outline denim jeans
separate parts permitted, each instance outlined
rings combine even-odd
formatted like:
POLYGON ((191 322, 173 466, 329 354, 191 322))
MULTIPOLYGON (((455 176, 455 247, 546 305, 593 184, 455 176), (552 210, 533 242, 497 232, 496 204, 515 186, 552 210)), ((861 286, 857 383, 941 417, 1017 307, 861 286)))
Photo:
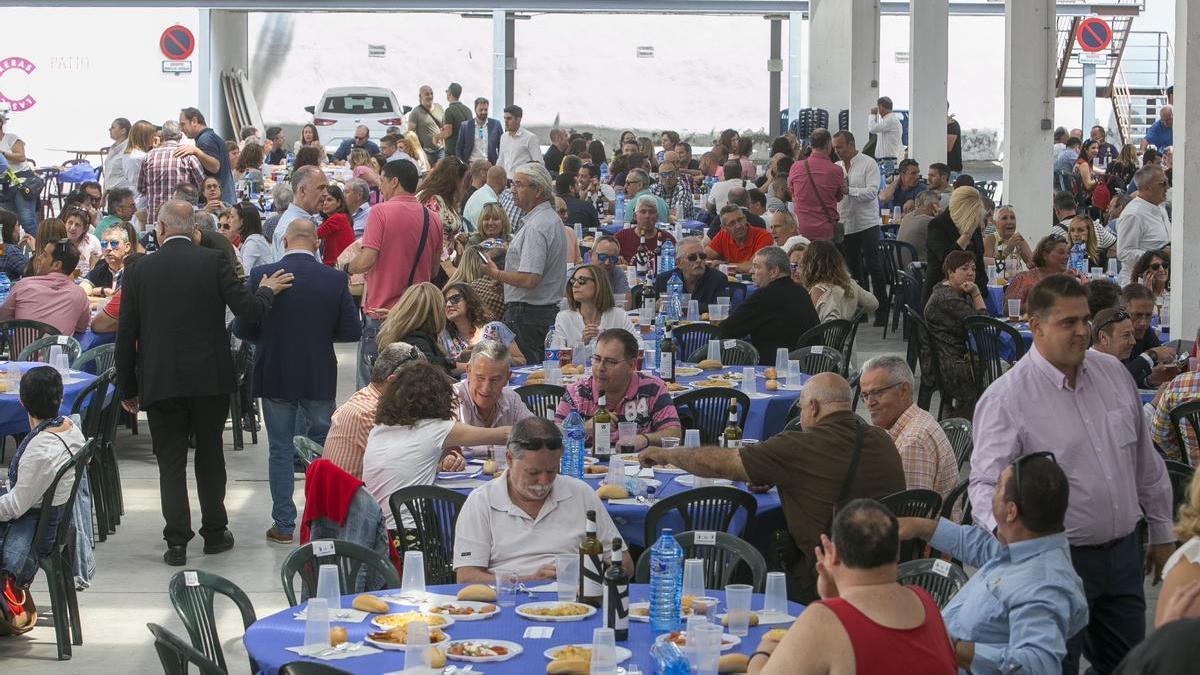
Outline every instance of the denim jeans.
POLYGON ((446 151, 444 148, 431 152, 427 150, 425 151, 429 164, 431 168, 439 161, 446 156, 446 151))
POLYGON ((38 225, 38 196, 25 197, 15 188, 7 191, 7 195, 0 200, 0 207, 15 213, 24 230, 32 236, 36 236, 38 225))
POLYGON ((0 569, 11 574, 19 584, 26 585, 32 581, 38 569, 37 553, 49 553, 54 543, 54 533, 65 508, 61 506, 56 506, 51 509, 49 528, 49 536, 44 540, 41 552, 34 552, 32 548, 41 508, 34 508, 15 519, 10 521, 0 522, 0 569))
POLYGON ((364 387, 370 382, 371 365, 378 354, 378 346, 376 340, 382 321, 365 315, 357 352, 356 381, 358 390, 364 387))
POLYGON ((297 452, 293 443, 293 436, 303 435, 323 445, 329 429, 335 405, 334 400, 283 400, 263 397, 262 402, 269 449, 268 462, 268 476, 273 505, 271 514, 275 529, 281 534, 291 534, 295 528, 296 510, 293 500, 294 482, 294 458, 297 452))

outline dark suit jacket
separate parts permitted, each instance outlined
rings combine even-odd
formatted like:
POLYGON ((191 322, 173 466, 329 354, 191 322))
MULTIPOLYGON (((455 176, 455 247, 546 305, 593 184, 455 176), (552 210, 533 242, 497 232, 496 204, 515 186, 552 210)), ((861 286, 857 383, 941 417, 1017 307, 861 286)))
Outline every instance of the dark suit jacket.
POLYGON ((285 254, 280 262, 254 267, 246 285, 254 293, 261 278, 281 269, 294 275, 293 286, 275 300, 270 313, 260 321, 233 320, 234 335, 256 343, 252 388, 253 396, 291 400, 334 400, 336 396, 337 364, 332 342, 355 342, 361 337, 361 323, 351 295, 345 273, 326 266, 312 256, 302 252, 285 254))
POLYGON ((721 338, 742 338, 749 334, 750 341, 759 352, 761 365, 774 365, 777 348, 784 347, 790 350, 796 348, 799 337, 806 331, 819 324, 819 319, 808 292, 788 277, 782 277, 751 294, 720 324, 721 338))
POLYGON ((1161 342, 1158 334, 1151 328, 1147 328, 1144 335, 1136 341, 1129 358, 1125 360, 1124 364, 1139 388, 1154 388, 1146 381, 1152 372, 1154 366, 1142 356, 1148 349, 1160 346, 1161 342))
POLYGON ((164 399, 233 393, 235 386, 230 342, 225 323, 225 306, 229 307, 236 316, 256 320, 268 313, 274 298, 272 291, 264 288, 251 295, 239 281, 227 260, 218 252, 198 246, 183 238, 172 238, 124 275, 116 345, 116 370, 118 390, 122 399, 139 398, 141 407, 147 408, 164 399))
MULTIPOLYGON (((456 156, 465 164, 469 164, 470 158, 474 148, 475 139, 475 120, 471 119, 460 123, 455 151, 456 156)), ((501 135, 503 131, 501 123, 494 119, 489 118, 486 124, 488 139, 487 159, 494 165, 498 158, 501 135)))
POLYGON ((974 255, 976 270, 975 284, 986 294, 988 279, 983 257, 984 250, 982 229, 977 227, 966 249, 961 249, 956 242, 960 235, 947 207, 929 222, 927 227, 926 256, 928 263, 925 275, 921 306, 925 307, 935 287, 947 277, 942 269, 946 257, 951 251, 966 250, 974 255))
POLYGON ((575 223, 580 223, 584 229, 591 228, 600 228, 600 223, 599 218, 595 208, 591 203, 578 198, 567 195, 560 195, 567 207, 568 213, 568 219, 566 223, 569 227, 575 223))

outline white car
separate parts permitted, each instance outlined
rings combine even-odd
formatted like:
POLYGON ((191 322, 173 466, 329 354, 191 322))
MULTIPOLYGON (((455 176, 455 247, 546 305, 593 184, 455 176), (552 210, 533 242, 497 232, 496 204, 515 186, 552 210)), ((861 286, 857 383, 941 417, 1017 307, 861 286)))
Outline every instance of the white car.
POLYGON ((369 138, 377 142, 391 126, 405 127, 405 114, 412 108, 400 105, 395 95, 390 89, 377 87, 341 87, 329 89, 322 94, 318 106, 308 106, 304 109, 312 115, 312 122, 318 129, 322 141, 328 152, 335 152, 343 140, 353 138, 356 127, 365 124, 370 131, 369 138))

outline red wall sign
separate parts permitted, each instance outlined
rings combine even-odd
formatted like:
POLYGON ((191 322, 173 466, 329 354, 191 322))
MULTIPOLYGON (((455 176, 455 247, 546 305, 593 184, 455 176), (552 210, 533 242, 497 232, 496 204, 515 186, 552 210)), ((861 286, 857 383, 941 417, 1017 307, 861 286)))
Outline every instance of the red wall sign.
POLYGON ((177 61, 185 60, 192 55, 195 47, 195 37, 189 29, 181 25, 175 25, 165 29, 160 38, 160 50, 167 59, 177 61))
MULTIPOLYGON (((0 79, 8 70, 18 70, 23 72, 27 75, 31 74, 36 68, 34 64, 22 57, 7 57, 0 60, 0 79)), ((5 95, 0 88, 0 104, 6 104, 8 108, 15 112, 26 110, 34 106, 36 101, 32 96, 27 94, 19 98, 15 98, 5 95)), ((2 85, 7 88, 8 84, 2 85)))

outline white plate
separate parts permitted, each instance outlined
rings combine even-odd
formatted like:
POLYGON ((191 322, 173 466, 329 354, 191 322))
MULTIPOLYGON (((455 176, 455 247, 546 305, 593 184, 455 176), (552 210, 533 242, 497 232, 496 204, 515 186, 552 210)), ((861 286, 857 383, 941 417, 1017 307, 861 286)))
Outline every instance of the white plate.
MULTIPOLYGON (((592 645, 589 643, 573 643, 573 644, 553 646, 545 650, 543 654, 547 659, 554 660, 555 658, 554 654, 558 651, 569 646, 591 649, 592 645)), ((616 662, 621 663, 632 657, 632 651, 624 647, 619 646, 615 646, 616 662)))
POLYGON ((597 612, 597 608, 580 603, 569 603, 580 605, 588 610, 586 613, 567 616, 548 616, 528 613, 530 609, 546 608, 555 607, 566 603, 555 601, 543 601, 527 603, 516 607, 515 612, 518 616, 535 621, 556 622, 566 622, 581 621, 592 616, 597 612))
MULTIPOLYGON (((724 652, 729 650, 741 643, 741 638, 728 633, 722 633, 721 638, 722 642, 720 651, 724 652)), ((669 634, 665 634, 656 639, 659 640, 665 640, 669 634)), ((686 630, 679 632, 686 638, 687 632, 686 630)))
MULTIPOLYGON (((388 630, 394 626, 387 625, 379 623, 379 619, 383 617, 409 613, 410 612, 394 612, 389 614, 379 615, 371 620, 372 625, 382 630, 388 630)), ((430 627, 444 630, 447 627, 454 624, 455 620, 453 617, 445 615, 431 615, 444 620, 444 623, 435 626, 431 625, 430 627)))
MULTIPOLYGON (((629 620, 638 622, 647 623, 649 622, 649 614, 641 615, 634 614, 634 609, 642 609, 649 610, 649 601, 640 601, 642 602, 631 603, 630 606, 629 620)), ((685 619, 691 614, 681 611, 681 619, 685 619)))
POLYGON ((698 375, 703 372, 701 368, 689 366, 676 366, 676 376, 686 376, 688 377, 698 375))
POLYGON ((450 602, 426 604, 420 608, 422 612, 448 618, 452 618, 455 622, 468 622, 485 620, 493 617, 499 614, 501 610, 498 604, 474 601, 464 601, 454 600, 450 602), (449 605, 480 610, 487 606, 493 607, 492 611, 487 613, 457 614, 439 613, 431 611, 433 607, 449 605))
POLYGON ((653 471, 657 473, 676 474, 686 474, 687 471, 678 467, 663 465, 665 466, 657 466, 653 467, 653 471))
POLYGON ((691 384, 685 383, 678 382, 672 383, 671 387, 668 387, 668 394, 674 395, 683 393, 687 391, 691 391, 695 389, 691 384))
MULTIPOLYGON (((694 487, 695 476, 690 475, 682 475, 675 479, 675 483, 689 487, 694 487)), ((711 480, 713 485, 718 486, 725 486, 732 485, 732 480, 721 478, 716 478, 711 480)))
POLYGON ((448 642, 445 650, 447 659, 475 663, 499 662, 508 660, 522 653, 524 648, 519 644, 510 641, 475 638, 459 640, 448 642), (504 655, 482 656, 475 656, 455 655, 449 651, 452 646, 459 643, 485 643, 506 648, 509 652, 504 655))
MULTIPOLYGON (((789 624, 795 621, 797 617, 791 616, 785 614, 775 613, 752 612, 758 616, 758 626, 766 625, 789 624)), ((724 619, 727 613, 721 613, 717 615, 717 619, 724 619)))
MULTIPOLYGON (((378 641, 371 639, 368 634, 364 639, 366 643, 383 650, 398 651, 404 651, 408 649, 408 645, 378 641)), ((440 649, 444 650, 446 646, 451 640, 451 636, 447 633, 443 633, 446 639, 438 643, 431 645, 440 649)))

